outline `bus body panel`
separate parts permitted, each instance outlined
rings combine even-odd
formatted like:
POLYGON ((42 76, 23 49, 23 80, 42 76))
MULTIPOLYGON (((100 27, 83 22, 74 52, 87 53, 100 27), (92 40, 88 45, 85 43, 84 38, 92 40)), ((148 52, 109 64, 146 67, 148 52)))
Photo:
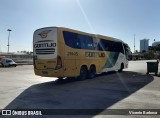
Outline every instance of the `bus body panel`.
POLYGON ((34 34, 33 44, 34 48, 33 50, 34 54, 34 56, 36 55, 38 59, 44 59, 42 60, 49 59, 55 59, 57 56, 58 51, 57 48, 57 28, 41 28, 43 29, 36 30, 34 34))
MULTIPOLYGON (((64 46, 64 50, 65 48, 64 52, 65 56, 64 54, 64 76, 72 77, 76 77, 80 75, 80 69, 83 65, 87 66, 88 71, 89 70, 91 66, 91 65, 95 65, 96 69, 97 74, 98 73, 101 73, 103 69, 104 65, 109 54, 109 52, 104 51, 100 52, 96 50, 76 49, 70 47, 66 45, 65 45, 64 46)), ((65 28, 61 28, 61 34, 63 31, 67 31, 83 35, 86 35, 94 37, 95 36, 87 33, 86 33, 73 30, 69 29, 69 30, 65 28)), ((63 36, 63 41, 65 40, 63 36)), ((64 45, 65 43, 64 41, 64 45)))
POLYGON ((35 73, 36 75, 52 77, 55 76, 63 76, 63 71, 62 69, 56 70, 57 60, 57 56, 58 56, 60 51, 59 50, 59 46, 57 46, 62 44, 58 43, 58 28, 54 27, 49 27, 47 28, 43 28, 39 29, 34 32, 33 41, 33 45, 34 63, 34 67, 35 73), (54 70, 54 74, 53 72, 54 70))
POLYGON ((121 68, 121 64, 124 64, 124 68, 127 68, 126 64, 127 65, 129 64, 123 60, 125 60, 125 56, 121 53, 118 54, 118 56, 117 58, 117 54, 112 54, 115 52, 113 52, 109 55, 108 60, 108 62, 107 60, 105 66, 102 71, 103 72, 105 72, 119 70, 121 68), (112 55, 116 55, 116 60, 115 58, 114 60, 112 55), (114 61, 115 62, 112 61, 113 59, 114 61))

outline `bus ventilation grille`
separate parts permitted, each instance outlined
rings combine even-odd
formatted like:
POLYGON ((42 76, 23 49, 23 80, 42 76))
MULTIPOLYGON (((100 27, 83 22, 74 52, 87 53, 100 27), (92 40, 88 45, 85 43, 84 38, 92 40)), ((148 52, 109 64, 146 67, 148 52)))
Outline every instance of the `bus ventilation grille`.
POLYGON ((55 49, 53 48, 47 48, 45 49, 36 49, 36 54, 54 54, 55 53, 55 49))

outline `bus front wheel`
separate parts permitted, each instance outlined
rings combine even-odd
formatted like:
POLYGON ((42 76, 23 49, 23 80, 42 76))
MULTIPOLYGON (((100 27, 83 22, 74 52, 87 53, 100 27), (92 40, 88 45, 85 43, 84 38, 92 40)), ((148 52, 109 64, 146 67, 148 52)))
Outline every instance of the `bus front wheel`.
POLYGON ((63 81, 63 77, 58 77, 58 81, 63 81))
POLYGON ((80 74, 79 79, 81 80, 85 80, 87 78, 88 72, 87 67, 86 66, 82 66, 80 70, 80 74))
POLYGON ((124 64, 122 62, 120 69, 119 68, 118 72, 122 72, 124 68, 124 64))

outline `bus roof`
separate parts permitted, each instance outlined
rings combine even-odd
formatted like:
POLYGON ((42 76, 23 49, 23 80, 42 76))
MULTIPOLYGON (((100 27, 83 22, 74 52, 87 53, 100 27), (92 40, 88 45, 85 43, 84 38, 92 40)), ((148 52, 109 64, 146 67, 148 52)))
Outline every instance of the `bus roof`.
POLYGON ((115 38, 107 36, 97 34, 97 37, 100 38, 109 40, 117 42, 123 42, 124 43, 122 40, 115 38))
MULTIPOLYGON (((122 40, 115 38, 107 36, 96 34, 88 33, 81 31, 68 28, 64 27, 61 27, 53 26, 54 29, 55 28, 56 28, 68 31, 71 31, 77 33, 85 34, 96 38, 100 38, 109 40, 117 42, 121 42, 124 43, 122 40)), ((53 27, 45 27, 44 28, 52 28, 53 27)), ((43 29, 43 28, 39 28, 42 29, 43 29)), ((37 30, 39 30, 38 28, 37 30)))
POLYGON ((115 38, 107 36, 96 34, 88 33, 76 30, 68 28, 62 27, 58 27, 56 28, 60 28, 64 30, 70 30, 74 32, 75 32, 79 33, 77 32, 84 33, 90 35, 91 35, 96 38, 102 38, 113 41, 118 42, 123 42, 124 43, 122 40, 115 38))
POLYGON ((94 34, 81 31, 68 28, 62 27, 56 27, 62 29, 62 30, 71 31, 77 33, 85 34, 91 36, 95 35, 94 34))

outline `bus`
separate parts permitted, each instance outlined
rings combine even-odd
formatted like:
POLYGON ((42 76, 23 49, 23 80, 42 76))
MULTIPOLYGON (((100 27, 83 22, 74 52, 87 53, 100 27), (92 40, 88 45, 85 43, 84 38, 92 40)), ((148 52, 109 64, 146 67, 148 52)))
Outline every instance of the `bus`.
POLYGON ((87 33, 67 28, 61 27, 45 27, 47 28, 42 28, 35 31, 33 37, 33 60, 34 70, 35 74, 40 76, 47 77, 57 77, 61 79, 65 77, 74 77, 82 79, 92 78, 97 74, 99 74, 103 72, 113 71, 117 71, 121 72, 124 69, 128 67, 128 56, 130 52, 130 49, 128 45, 122 41, 118 39, 101 35, 87 33))

